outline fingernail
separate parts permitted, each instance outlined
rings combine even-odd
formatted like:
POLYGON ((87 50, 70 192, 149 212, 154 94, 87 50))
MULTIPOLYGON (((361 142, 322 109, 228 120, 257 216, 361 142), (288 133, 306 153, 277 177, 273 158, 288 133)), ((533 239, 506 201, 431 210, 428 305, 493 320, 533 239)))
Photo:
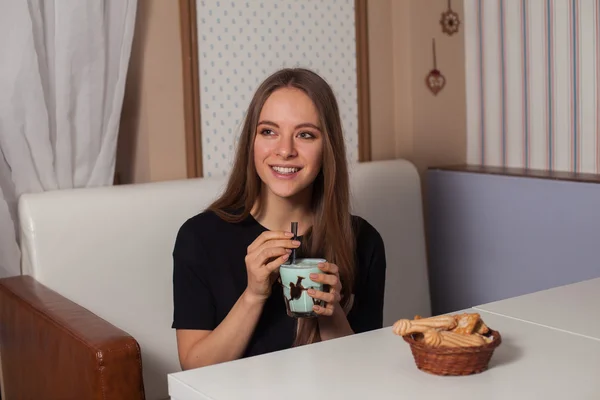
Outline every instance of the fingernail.
POLYGON ((289 237, 293 237, 295 235, 291 232, 285 232, 285 236, 289 237))
POLYGON ((318 278, 318 274, 314 273, 311 273, 310 275, 310 279, 314 279, 313 280, 318 278))
POLYGON ((313 289, 309 289, 307 290, 308 294, 313 295, 317 292, 313 289))
POLYGON ((325 264, 324 263, 320 263, 319 265, 318 263, 318 268, 323 269, 325 268, 325 264))
POLYGON ((289 256, 289 254, 285 254, 284 256, 283 254, 283 258, 284 260, 288 258, 289 256))
POLYGON ((296 245, 300 245, 302 243, 299 241, 295 240, 291 242, 293 243, 292 244, 296 245))
POLYGON ((286 249, 287 254, 288 253, 291 253, 293 251, 290 249, 286 249))
POLYGON ((321 307, 317 305, 314 305, 313 308, 314 311, 320 311, 321 307))

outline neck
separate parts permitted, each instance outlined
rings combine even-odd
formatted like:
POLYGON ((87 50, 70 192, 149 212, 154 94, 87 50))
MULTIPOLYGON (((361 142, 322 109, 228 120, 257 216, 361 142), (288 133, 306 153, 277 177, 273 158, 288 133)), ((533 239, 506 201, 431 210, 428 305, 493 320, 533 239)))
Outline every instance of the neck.
POLYGON ((310 187, 292 198, 283 198, 273 195, 267 188, 263 186, 260 198, 255 204, 251 212, 254 218, 262 225, 270 230, 290 231, 291 227, 291 222, 298 222, 298 235, 302 235, 313 225, 313 213, 310 206, 312 191, 310 187), (260 202, 260 213, 258 210, 260 202))

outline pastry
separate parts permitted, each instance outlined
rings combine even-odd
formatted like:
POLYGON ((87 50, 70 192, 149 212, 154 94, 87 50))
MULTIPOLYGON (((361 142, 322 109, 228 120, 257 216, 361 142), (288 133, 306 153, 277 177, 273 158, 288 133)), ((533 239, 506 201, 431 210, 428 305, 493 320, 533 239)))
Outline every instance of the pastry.
POLYGON ((438 331, 431 329, 423 333, 423 342, 427 345, 435 348, 441 346, 442 342, 442 337, 438 331))
POLYGON ((468 347, 485 345, 486 341, 481 336, 473 334, 462 334, 449 331, 441 331, 429 330, 424 333, 424 343, 432 347, 468 347))
POLYGON ((477 335, 469 334, 462 334, 449 331, 440 332, 443 338, 442 345, 447 345, 450 347, 461 347, 480 346, 485 344, 485 340, 481 336, 477 335))
POLYGON ((455 317, 443 315, 434 317, 417 319, 415 320, 402 319, 397 321, 393 326, 393 332, 397 335, 403 336, 414 333, 423 333, 430 329, 450 330, 456 326, 457 322, 455 317))
POLYGON ((452 331, 459 334, 470 334, 475 332, 476 327, 480 320, 480 315, 477 313, 466 313, 455 316, 457 321, 457 325, 452 331))
POLYGON ((477 333, 474 334, 482 338, 485 342, 489 344, 489 343, 493 342, 494 338, 493 336, 485 336, 481 334, 477 333))
POLYGON ((479 319, 479 321, 477 324, 475 328, 475 332, 479 334, 484 335, 488 333, 489 331, 489 327, 482 321, 484 320, 479 319))

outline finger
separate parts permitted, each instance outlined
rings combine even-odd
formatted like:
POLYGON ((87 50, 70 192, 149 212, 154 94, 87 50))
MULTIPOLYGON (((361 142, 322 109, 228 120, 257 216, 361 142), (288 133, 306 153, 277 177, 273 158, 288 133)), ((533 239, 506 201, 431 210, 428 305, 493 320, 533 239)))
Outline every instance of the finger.
POLYGON ((337 265, 332 263, 328 263, 326 262, 324 263, 320 263, 318 266, 322 271, 327 273, 336 275, 339 273, 339 269, 337 265))
POLYGON ((336 302, 341 302, 341 296, 340 292, 333 287, 330 288, 329 293, 333 295, 336 302))
POLYGON ((335 294, 319 291, 311 288, 307 290, 307 293, 312 297, 321 300, 325 301, 326 303, 330 303, 336 301, 335 294))
POLYGON ((318 315, 326 316, 330 316, 332 315, 334 310, 334 306, 333 305, 329 305, 326 307, 319 306, 314 304, 313 309, 318 315))
POLYGON ((268 260, 285 255, 289 255, 291 252, 291 250, 280 247, 274 247, 272 248, 268 248, 263 250, 256 256, 255 260, 261 265, 266 264, 268 260))
POLYGON ((326 274, 321 274, 311 273, 310 275, 310 279, 314 282, 322 283, 333 287, 337 285, 339 281, 338 277, 336 275, 326 274))
POLYGON ((294 248, 298 248, 302 243, 299 241, 279 239, 280 240, 270 240, 262 244, 262 245, 255 249, 255 252, 258 254, 266 249, 276 247, 293 249, 294 248))
POLYGON ((283 255, 265 265, 265 269, 270 273, 271 273, 277 270, 282 264, 286 262, 289 257, 289 253, 287 253, 283 255))
POLYGON ((259 247, 264 243, 269 240, 284 239, 288 239, 293 237, 293 233, 284 231, 265 231, 258 236, 247 248, 248 252, 249 253, 253 251, 259 247))

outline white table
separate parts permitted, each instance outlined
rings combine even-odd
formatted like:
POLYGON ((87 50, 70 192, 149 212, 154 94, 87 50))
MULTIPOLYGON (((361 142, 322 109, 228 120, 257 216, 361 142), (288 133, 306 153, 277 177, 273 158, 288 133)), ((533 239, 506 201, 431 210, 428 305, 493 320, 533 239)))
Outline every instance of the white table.
MULTIPOLYGON (((482 399, 561 399, 598 399, 600 394, 600 342, 580 336, 507 317, 479 311, 485 322, 502 334, 503 342, 496 350, 490 364, 490 369, 480 374, 462 377, 441 377, 428 374, 416 369, 408 344, 393 334, 390 327, 362 334, 302 347, 169 375, 169 392, 172 400, 284 399, 288 400, 347 399, 482 399), (292 367, 303 372, 305 382, 313 383, 312 390, 308 385, 300 383, 298 376, 293 374, 292 367)), ((476 312, 472 309, 465 312, 476 312)))
POLYGON ((600 341, 600 278, 558 287, 508 299, 490 303, 475 307, 475 309, 509 317, 582 336, 600 341))

